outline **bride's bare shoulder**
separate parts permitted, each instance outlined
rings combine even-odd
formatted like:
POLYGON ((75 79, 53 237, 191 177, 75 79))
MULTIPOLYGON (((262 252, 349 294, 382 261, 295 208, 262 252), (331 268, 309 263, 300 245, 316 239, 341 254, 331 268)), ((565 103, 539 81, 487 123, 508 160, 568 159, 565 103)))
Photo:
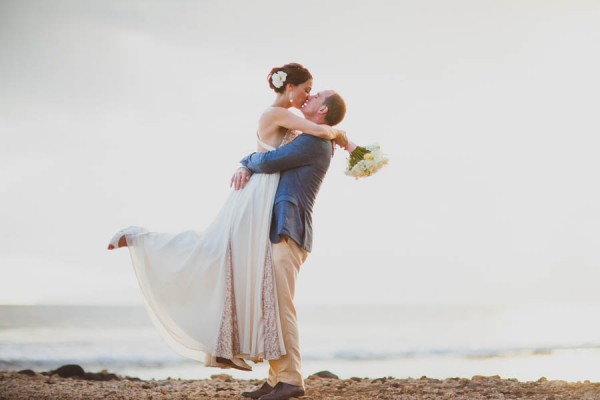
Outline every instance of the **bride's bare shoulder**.
POLYGON ((259 124, 259 130, 268 132, 273 131, 277 131, 280 129, 281 121, 285 119, 285 113, 290 113, 287 109, 280 107, 270 107, 266 109, 261 115, 258 122, 259 124))
POLYGON ((274 120, 280 118, 280 117, 291 113, 290 111, 285 108, 272 106, 265 109, 260 118, 260 120, 274 120))
POLYGON ((258 136, 263 142, 273 147, 277 147, 280 143, 283 137, 284 133, 278 122, 280 121, 281 116, 281 112, 288 112, 285 108, 279 107, 268 107, 261 115, 259 119, 258 130, 258 136))

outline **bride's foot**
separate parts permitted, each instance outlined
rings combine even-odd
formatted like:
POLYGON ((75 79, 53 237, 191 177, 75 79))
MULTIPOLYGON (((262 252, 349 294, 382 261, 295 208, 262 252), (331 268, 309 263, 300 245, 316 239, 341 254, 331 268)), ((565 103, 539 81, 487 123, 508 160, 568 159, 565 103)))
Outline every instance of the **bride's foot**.
POLYGON ((122 230, 121 230, 114 235, 110 242, 108 246, 108 250, 112 250, 116 248, 123 247, 127 247, 128 245, 125 234, 139 234, 147 232, 145 228, 135 226, 131 226, 127 228, 122 230))
POLYGON ((217 363, 226 365, 228 367, 244 371, 252 371, 252 367, 246 363, 243 359, 236 357, 232 358, 234 359, 229 359, 220 357, 216 357, 216 361, 217 363))
POLYGON ((112 250, 116 248, 122 247, 126 247, 127 245, 126 237, 124 235, 122 236, 121 236, 116 246, 113 245, 112 242, 108 245, 108 250, 112 250))

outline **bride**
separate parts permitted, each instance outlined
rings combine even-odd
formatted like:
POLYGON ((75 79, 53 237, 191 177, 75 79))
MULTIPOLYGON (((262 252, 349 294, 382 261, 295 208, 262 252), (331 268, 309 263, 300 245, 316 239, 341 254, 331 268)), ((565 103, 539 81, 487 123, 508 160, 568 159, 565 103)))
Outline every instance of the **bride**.
MULTIPOLYGON (((244 360, 260 361, 278 359, 286 353, 281 330, 270 249, 269 231, 274 198, 279 179, 277 174, 253 174, 242 190, 232 191, 214 221, 203 231, 190 230, 175 234, 151 232, 142 227, 131 226, 116 233, 107 248, 127 247, 150 318, 163 338, 175 351, 186 357, 205 362, 206 366, 252 370, 244 360)), ((307 69, 296 62, 272 69, 267 78, 270 87, 276 94, 274 103, 264 111, 259 120, 257 136, 258 152, 270 151, 291 141, 299 131, 322 138, 346 141, 345 133, 327 125, 316 124, 292 113, 289 108, 294 107, 300 109, 308 99, 312 88, 312 75, 307 69)))

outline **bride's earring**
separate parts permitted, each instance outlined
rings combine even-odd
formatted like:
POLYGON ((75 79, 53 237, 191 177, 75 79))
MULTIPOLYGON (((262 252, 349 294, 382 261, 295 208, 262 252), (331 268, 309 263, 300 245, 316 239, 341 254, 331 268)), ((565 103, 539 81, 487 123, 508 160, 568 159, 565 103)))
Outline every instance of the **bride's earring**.
POLYGON ((289 99, 290 103, 293 103, 293 98, 291 95, 289 99))

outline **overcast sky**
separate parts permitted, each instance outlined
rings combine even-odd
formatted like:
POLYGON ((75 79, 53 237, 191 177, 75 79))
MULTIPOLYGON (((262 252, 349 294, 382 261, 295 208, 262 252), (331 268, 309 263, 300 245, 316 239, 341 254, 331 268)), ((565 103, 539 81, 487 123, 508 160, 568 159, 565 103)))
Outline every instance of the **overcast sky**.
POLYGON ((296 60, 312 70, 315 90, 336 89, 347 101, 349 114, 341 126, 359 144, 379 142, 390 157, 390 165, 375 176, 357 181, 344 175, 345 155, 337 152, 316 203, 314 249, 301 271, 297 292, 298 303, 511 303, 521 301, 599 301, 597 283, 600 279, 600 156, 600 51, 600 3, 596 1, 308 1, 66 1, 0 0, 0 304, 142 304, 127 250, 108 252, 105 246, 116 231, 130 225, 141 225, 153 231, 175 232, 208 226, 229 192, 229 179, 241 158, 254 150, 258 116, 274 99, 265 79, 270 68, 296 60))

